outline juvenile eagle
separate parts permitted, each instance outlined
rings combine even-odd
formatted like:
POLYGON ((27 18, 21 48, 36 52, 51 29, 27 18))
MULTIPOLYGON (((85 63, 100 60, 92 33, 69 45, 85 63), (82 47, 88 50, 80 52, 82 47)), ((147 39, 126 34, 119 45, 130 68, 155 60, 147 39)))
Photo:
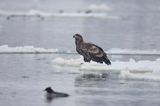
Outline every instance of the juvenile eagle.
POLYGON ((109 59, 108 59, 106 54, 101 47, 100 47, 96 45, 91 43, 87 43, 83 41, 83 37, 79 34, 76 34, 72 37, 75 38, 76 50, 78 53, 84 57, 84 61, 86 62, 90 62, 91 60, 96 62, 98 63, 102 63, 104 62, 108 65, 112 64, 111 63, 109 59))

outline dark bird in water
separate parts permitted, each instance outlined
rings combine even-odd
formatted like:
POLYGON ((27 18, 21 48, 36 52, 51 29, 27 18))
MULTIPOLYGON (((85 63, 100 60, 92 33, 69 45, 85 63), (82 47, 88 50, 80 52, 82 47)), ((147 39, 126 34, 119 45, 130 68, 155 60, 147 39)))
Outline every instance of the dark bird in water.
POLYGON ((111 63, 106 54, 101 47, 98 46, 92 43, 88 43, 84 42, 83 38, 80 34, 76 34, 72 37, 75 38, 76 50, 78 53, 84 57, 84 61, 86 62, 90 62, 91 60, 96 62, 98 63, 102 63, 104 62, 108 65, 112 64, 111 63))
POLYGON ((46 97, 47 100, 50 101, 55 98, 60 97, 68 97, 69 95, 65 93, 57 92, 54 91, 51 87, 47 87, 44 91, 46 91, 47 92, 46 97))

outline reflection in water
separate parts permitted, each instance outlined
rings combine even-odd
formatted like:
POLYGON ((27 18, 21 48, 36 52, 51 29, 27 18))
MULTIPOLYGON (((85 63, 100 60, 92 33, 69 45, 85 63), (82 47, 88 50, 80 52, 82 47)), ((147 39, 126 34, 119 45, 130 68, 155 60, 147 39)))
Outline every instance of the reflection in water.
POLYGON ((77 87, 76 92, 75 90, 76 94, 81 95, 90 95, 97 94, 97 92, 99 92, 101 94, 100 92, 102 91, 95 91, 96 90, 91 88, 103 88, 106 82, 107 82, 108 74, 105 73, 101 74, 95 74, 91 73, 89 74, 83 74, 78 76, 75 80, 75 87, 77 87), (88 89, 80 89, 84 87, 84 88, 88 87, 86 88, 88 89))
POLYGON ((53 97, 48 95, 47 93, 45 96, 45 100, 47 103, 51 103, 53 99, 54 101, 55 97, 54 99, 53 97))
POLYGON ((108 74, 106 73, 98 74, 92 73, 88 73, 90 74, 83 74, 77 77, 75 81, 75 85, 78 86, 85 84, 84 85, 87 83, 93 84, 92 83, 92 82, 103 81, 107 80, 108 76, 108 74))
POLYGON ((77 89, 75 91, 76 95, 79 95, 75 102, 76 102, 77 105, 80 104, 84 106, 92 105, 93 106, 106 106, 107 104, 106 99, 109 92, 108 89, 104 88, 106 87, 106 84, 109 79, 108 80, 109 76, 107 73, 97 74, 93 74, 94 73, 90 74, 83 74, 78 76, 75 80, 75 86, 77 89), (100 98, 102 99, 99 99, 100 98))
POLYGON ((110 75, 107 73, 90 73, 86 74, 82 74, 76 77, 75 82, 75 87, 95 87, 102 88, 106 85, 108 80, 110 80, 110 75))
POLYGON ((154 102, 156 103, 154 104, 159 104, 158 96, 159 88, 156 87, 160 85, 158 84, 157 86, 157 83, 140 81, 139 82, 135 81, 130 81, 126 84, 120 84, 118 80, 117 81, 117 76, 115 76, 111 74, 107 74, 105 80, 104 79, 99 77, 99 75, 95 74, 82 74, 84 75, 79 75, 75 80, 75 86, 76 88, 75 93, 77 96, 75 101, 78 106, 89 106, 87 105, 96 106, 115 106, 118 102, 118 106, 132 105, 130 104, 137 105, 137 104, 140 106, 143 104, 145 104, 142 106, 149 106, 154 102), (149 98, 153 96, 154 100, 148 101, 148 97, 149 98))

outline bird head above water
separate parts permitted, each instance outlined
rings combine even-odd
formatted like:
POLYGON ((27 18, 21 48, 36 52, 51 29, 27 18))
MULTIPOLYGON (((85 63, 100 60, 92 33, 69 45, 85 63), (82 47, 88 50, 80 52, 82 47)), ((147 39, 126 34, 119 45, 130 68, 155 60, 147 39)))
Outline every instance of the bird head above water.
POLYGON ((61 97, 68 97, 70 95, 65 93, 59 92, 54 91, 51 87, 47 87, 44 91, 48 92, 47 93, 46 97, 47 95, 47 98, 52 99, 50 98, 61 97))
POLYGON ((83 41, 83 37, 79 34, 76 34, 72 37, 76 39, 74 40, 83 41))
POLYGON ((54 91, 51 87, 47 87, 44 91, 46 91, 48 93, 54 93, 54 91))

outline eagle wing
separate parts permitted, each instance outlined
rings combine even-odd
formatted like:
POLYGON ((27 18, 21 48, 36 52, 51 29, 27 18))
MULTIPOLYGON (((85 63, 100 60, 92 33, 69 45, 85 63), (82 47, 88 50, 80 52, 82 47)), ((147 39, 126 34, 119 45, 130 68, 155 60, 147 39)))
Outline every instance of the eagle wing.
POLYGON ((90 43, 84 43, 81 48, 82 52, 83 50, 84 57, 86 57, 88 59, 92 60, 96 62, 103 63, 104 62, 109 65, 110 63, 111 65, 111 63, 107 57, 106 53, 104 52, 102 48, 94 44, 90 43))

